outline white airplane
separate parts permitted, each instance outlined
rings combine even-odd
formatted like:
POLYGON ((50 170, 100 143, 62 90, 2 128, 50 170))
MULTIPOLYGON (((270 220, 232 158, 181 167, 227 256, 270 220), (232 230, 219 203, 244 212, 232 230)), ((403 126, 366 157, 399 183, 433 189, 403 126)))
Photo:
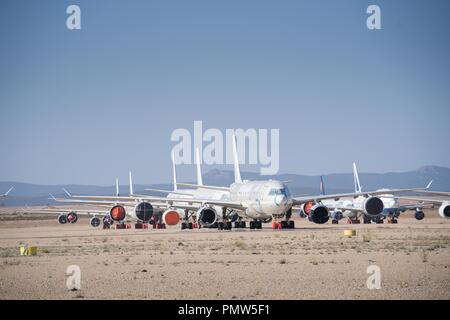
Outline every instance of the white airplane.
MULTIPOLYGON (((83 200, 62 199, 65 201, 76 201, 84 203, 109 203, 115 205, 111 210, 110 216, 114 219, 113 210, 126 212, 124 206, 134 203, 136 207, 145 204, 146 210, 152 214, 155 205, 170 210, 174 208, 178 209, 195 211, 198 222, 202 225, 213 225, 219 218, 216 208, 222 208, 222 212, 229 210, 237 211, 240 216, 251 220, 249 229, 261 229, 263 221, 273 220, 272 227, 277 229, 294 228, 294 221, 290 220, 292 212, 292 207, 300 207, 312 222, 322 224, 329 220, 329 210, 321 201, 328 199, 338 200, 347 197, 360 198, 359 210, 371 216, 378 216, 384 209, 383 202, 376 196, 386 191, 359 192, 312 196, 292 197, 287 186, 283 182, 275 180, 250 181, 241 179, 235 137, 233 138, 234 173, 235 181, 229 187, 209 186, 205 185, 178 183, 176 184, 198 189, 207 189, 229 193, 229 199, 211 199, 188 195, 180 196, 180 192, 176 191, 170 199, 166 197, 155 197, 132 194, 126 197, 77 196, 83 200)), ((424 188, 411 188, 390 190, 390 193, 413 191, 424 188)))
POLYGON ((439 216, 445 219, 450 219, 450 199, 440 199, 427 197, 409 196, 402 196, 396 197, 397 198, 406 200, 419 202, 422 205, 432 204, 431 208, 432 207, 436 205, 440 205, 438 210, 439 216))
POLYGON ((115 201, 95 200, 88 200, 74 199, 81 197, 71 195, 67 190, 63 189, 69 198, 58 199, 50 195, 54 201, 68 203, 76 203, 86 205, 93 205, 108 208, 106 211, 84 210, 68 210, 67 214, 63 212, 58 219, 58 222, 63 223, 69 222, 74 224, 78 219, 77 214, 95 214, 90 223, 94 227, 98 227, 100 222, 97 216, 103 217, 103 225, 108 228, 112 223, 117 222, 117 228, 122 229, 131 228, 131 224, 127 223, 130 220, 136 221, 135 228, 148 228, 147 223, 152 222, 155 228, 163 228, 163 225, 153 220, 156 211, 164 210, 168 207, 166 203, 161 203, 155 202, 152 206, 149 202, 141 201, 134 195, 133 188, 132 176, 130 171, 129 175, 130 183, 130 195, 126 197, 120 196, 119 189, 118 179, 116 179, 116 197, 107 197, 116 199, 115 201), (119 200, 124 198, 128 201, 119 200))
POLYGON ((7 197, 10 192, 14 189, 14 186, 12 187, 5 193, 0 195, 0 197, 7 197))
MULTIPOLYGON (((422 209, 431 206, 426 204, 418 205, 400 205, 398 199, 392 195, 390 189, 379 189, 378 192, 383 192, 379 197, 383 204, 383 209, 378 216, 363 214, 363 223, 372 223, 370 222, 382 223, 385 218, 387 218, 388 223, 397 223, 397 219, 401 213, 407 210, 415 210, 415 218, 418 220, 422 220, 425 216, 422 209)), ((337 201, 329 200, 324 202, 327 207, 333 210, 331 213, 332 222, 335 224, 344 217, 348 218, 348 223, 360 223, 359 218, 363 212, 361 209, 361 205, 365 199, 358 198, 344 199, 337 201)), ((357 164, 353 163, 353 169, 354 187, 356 193, 362 193, 362 190, 356 165, 357 164)), ((432 185, 432 180, 424 189, 428 189, 432 185)), ((323 192, 323 181, 321 181, 322 190, 323 192)))
POLYGON ((96 227, 100 226, 101 222, 102 222, 101 217, 103 220, 104 228, 108 228, 110 226, 109 213, 108 209, 103 210, 93 209, 92 210, 86 209, 79 209, 75 210, 63 208, 40 208, 36 209, 32 208, 28 208, 23 210, 23 212, 28 213, 37 214, 35 213, 48 214, 58 214, 57 220, 59 224, 73 224, 77 223, 79 215, 84 215, 91 216, 90 223, 91 226, 96 227))
MULTIPOLYGON (((167 199, 176 199, 180 198, 187 199, 199 199, 223 201, 230 200, 230 192, 227 190, 221 190, 206 188, 203 187, 203 183, 200 160, 198 148, 196 150, 197 187, 198 188, 178 190, 177 184, 178 185, 176 177, 176 168, 173 153, 172 155, 173 177, 173 190, 149 189, 144 190, 149 191, 163 193, 167 193, 167 199)), ((205 219, 200 219, 200 225, 206 227, 216 227, 219 229, 223 229, 228 230, 232 228, 232 223, 235 222, 235 228, 246 228, 246 223, 238 214, 236 210, 213 205, 212 208, 218 213, 215 220, 209 221, 205 219)), ((194 210, 185 210, 181 212, 176 208, 171 209, 177 211, 182 218, 181 229, 187 228, 192 229, 193 222, 189 222, 192 217, 194 221, 194 225, 197 220, 196 211, 194 210)), ((183 207, 183 203, 177 202, 173 202, 173 207, 179 206, 183 207)), ((163 221, 167 220, 167 215, 172 213, 168 211, 163 214, 163 221)), ((200 206, 197 207, 197 211, 200 207, 200 206)))

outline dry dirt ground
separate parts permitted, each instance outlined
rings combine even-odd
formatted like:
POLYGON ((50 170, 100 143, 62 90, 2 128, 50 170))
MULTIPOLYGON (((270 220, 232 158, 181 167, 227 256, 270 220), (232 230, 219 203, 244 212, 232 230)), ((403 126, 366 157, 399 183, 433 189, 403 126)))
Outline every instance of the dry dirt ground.
POLYGON ((104 230, 91 228, 86 218, 73 225, 59 225, 54 218, 48 219, 12 215, 6 208, 0 211, 0 299, 309 299, 450 299, 450 221, 439 218, 434 210, 428 210, 424 221, 415 221, 408 213, 401 217, 398 225, 331 225, 316 225, 305 220, 296 220, 296 230, 272 231, 267 224, 263 230, 244 230, 222 231, 208 229, 180 231, 179 226, 161 230, 104 230), (66 267, 77 264, 81 270, 81 290, 69 291, 66 287, 66 267), (381 290, 367 289, 367 267, 374 264, 381 268, 381 290), (21 257, 18 250, 21 243, 39 247, 37 256, 21 257), (342 232, 351 226, 358 233, 352 238, 345 237, 342 232))

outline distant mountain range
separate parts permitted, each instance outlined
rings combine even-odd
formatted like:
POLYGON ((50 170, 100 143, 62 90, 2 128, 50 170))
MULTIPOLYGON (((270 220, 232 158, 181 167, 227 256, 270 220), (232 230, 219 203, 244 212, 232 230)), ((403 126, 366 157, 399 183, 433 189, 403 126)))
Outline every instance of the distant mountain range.
MULTIPOLYGON (((429 181, 433 180, 432 190, 450 191, 450 168, 435 166, 424 166, 415 171, 379 173, 359 173, 362 190, 373 190, 383 188, 401 188, 426 186, 429 181)), ((42 185, 14 182, 0 182, 0 193, 6 192, 10 186, 16 186, 8 198, 0 198, 1 205, 14 206, 56 204, 48 199, 50 192, 56 196, 63 196, 62 187, 74 194, 89 195, 114 195, 116 186, 72 185, 42 185)), ((319 193, 320 176, 311 176, 295 174, 279 174, 269 178, 284 181, 289 181, 288 185, 292 193, 297 195, 319 193)), ((345 192, 353 191, 353 173, 323 175, 326 193, 345 192)), ((224 186, 230 185, 234 179, 233 171, 213 169, 203 174, 203 179, 205 184, 224 186)), ((172 184, 154 184, 150 185, 135 184, 134 189, 137 194, 148 193, 143 191, 145 188, 172 189, 172 184)), ((268 179, 268 176, 261 176, 257 173, 249 172, 241 172, 243 179, 254 180, 268 179)), ((128 186, 124 185, 119 188, 125 196, 128 192, 128 186)))

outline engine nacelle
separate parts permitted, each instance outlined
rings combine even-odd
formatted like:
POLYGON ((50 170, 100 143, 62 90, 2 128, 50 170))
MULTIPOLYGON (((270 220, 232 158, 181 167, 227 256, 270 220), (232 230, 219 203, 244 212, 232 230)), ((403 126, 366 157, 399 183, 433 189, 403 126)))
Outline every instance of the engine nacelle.
POLYGON ((311 208, 314 207, 314 202, 307 202, 303 204, 302 203, 299 213, 300 217, 305 218, 303 217, 308 217, 310 214, 311 208))
POLYGON ((215 209, 210 207, 201 207, 197 212, 197 219, 199 223, 203 226, 208 227, 212 225, 216 222, 218 217, 217 213, 215 209))
POLYGON ((67 216, 65 214, 61 214, 57 217, 59 218, 57 219, 59 224, 66 224, 67 222, 67 216))
POLYGON ((139 202, 135 207, 135 214, 137 218, 143 222, 148 222, 152 217, 154 212, 153 207, 150 203, 146 202, 139 202))
POLYGON ((95 228, 98 227, 99 227, 99 226, 101 222, 100 218, 96 217, 92 217, 90 220, 90 225, 95 228))
POLYGON ((180 213, 176 210, 172 209, 168 209, 163 213, 162 218, 163 222, 167 225, 176 225, 179 223, 180 219, 180 213))
POLYGON ((364 213, 370 216, 374 217, 379 215, 383 213, 384 205, 381 199, 377 197, 369 197, 364 200, 362 207, 363 211, 364 209, 364 213))
POLYGON ((419 220, 423 220, 425 216, 424 212, 421 210, 418 209, 416 210, 414 215, 415 219, 419 220))
POLYGON ((329 212, 327 207, 323 205, 319 204, 316 204, 310 209, 309 213, 309 217, 310 221, 312 221, 317 224, 323 224, 329 221, 329 212))
POLYGON ((77 216, 76 212, 71 212, 67 214, 67 222, 71 224, 73 224, 77 222, 78 220, 78 214, 77 216))
POLYGON ((126 211, 124 207, 120 205, 115 205, 117 206, 112 207, 110 211, 110 216, 112 220, 117 221, 122 221, 125 219, 126 215, 126 211))
POLYGON ((443 202, 438 211, 440 216, 443 218, 448 219, 450 219, 450 202, 443 202))

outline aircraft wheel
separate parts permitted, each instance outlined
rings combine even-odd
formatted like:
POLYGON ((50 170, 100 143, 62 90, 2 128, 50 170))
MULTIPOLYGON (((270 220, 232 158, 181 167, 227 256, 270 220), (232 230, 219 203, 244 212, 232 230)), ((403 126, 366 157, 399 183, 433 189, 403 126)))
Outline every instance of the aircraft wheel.
POLYGON ((239 225, 239 228, 246 228, 246 222, 245 221, 241 221, 239 225))
POLYGON ((295 229, 295 222, 293 220, 289 220, 288 223, 288 228, 291 229, 295 229))
POLYGON ((254 221, 250 221, 250 228, 251 230, 255 229, 255 225, 254 221))
POLYGON ((287 221, 281 221, 280 225, 281 223, 281 229, 286 229, 287 227, 287 221))
POLYGON ((241 222, 237 221, 234 223, 234 227, 235 229, 240 228, 240 223, 241 222))
POLYGON ((232 222, 227 222, 226 224, 226 228, 227 230, 231 230, 232 228, 232 222))

